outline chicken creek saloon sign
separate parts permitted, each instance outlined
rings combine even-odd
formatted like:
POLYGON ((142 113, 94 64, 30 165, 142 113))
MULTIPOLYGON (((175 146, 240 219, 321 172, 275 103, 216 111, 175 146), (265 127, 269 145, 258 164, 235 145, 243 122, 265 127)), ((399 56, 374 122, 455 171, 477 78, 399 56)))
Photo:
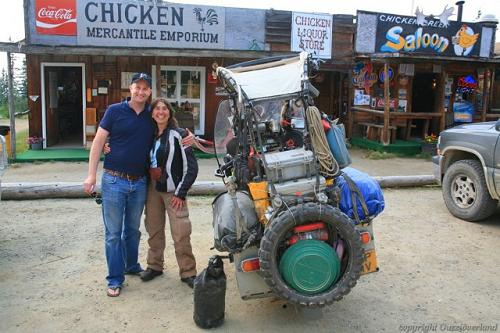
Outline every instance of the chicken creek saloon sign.
MULTIPOLYGON (((224 49, 225 17, 225 11, 223 7, 213 7, 167 3, 136 1, 102 0, 75 0, 77 4, 77 45, 104 46, 171 48, 224 49)), ((53 1, 55 5, 59 1, 53 1)))
POLYGON ((461 57, 478 56, 480 49, 480 37, 481 27, 479 24, 450 21, 437 18, 427 17, 422 16, 412 17, 381 13, 377 13, 377 26, 375 52, 392 53, 398 52, 403 53, 421 53, 446 56, 461 57))

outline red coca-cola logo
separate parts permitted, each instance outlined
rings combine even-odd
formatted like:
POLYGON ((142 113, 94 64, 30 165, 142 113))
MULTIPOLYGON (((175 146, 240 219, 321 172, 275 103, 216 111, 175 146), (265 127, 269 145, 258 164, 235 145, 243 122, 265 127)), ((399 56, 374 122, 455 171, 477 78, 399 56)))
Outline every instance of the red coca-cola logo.
POLYGON ((59 9, 41 8, 38 12, 38 18, 49 18, 56 19, 69 20, 73 18, 72 15, 73 10, 71 9, 65 9, 63 8, 59 9))
POLYGON ((36 0, 36 29, 38 34, 63 35, 76 36, 77 32, 76 19, 76 0, 36 0))

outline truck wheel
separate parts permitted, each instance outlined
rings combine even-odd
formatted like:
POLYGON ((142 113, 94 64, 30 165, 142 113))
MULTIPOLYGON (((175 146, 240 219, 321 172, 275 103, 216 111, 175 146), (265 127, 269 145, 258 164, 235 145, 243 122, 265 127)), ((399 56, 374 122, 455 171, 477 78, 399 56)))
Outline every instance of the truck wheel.
POLYGON ((447 170, 444 176, 442 188, 444 201, 451 214, 461 219, 472 222, 484 219, 492 215, 497 207, 497 201, 491 198, 488 191, 482 166, 480 162, 476 160, 462 160, 452 164, 447 170))
POLYGON ((355 285, 360 276, 364 255, 358 231, 354 228, 354 222, 337 208, 330 206, 313 203, 307 203, 300 205, 294 206, 280 213, 270 224, 266 229, 260 245, 259 256, 261 273, 265 281, 276 295, 300 306, 320 307, 341 300, 355 285), (346 257, 341 267, 340 278, 331 286, 323 292, 312 295, 302 294, 288 286, 282 277, 279 270, 280 254, 283 250, 285 238, 294 226, 317 221, 321 221, 329 225, 330 230, 334 230, 345 243, 346 257))

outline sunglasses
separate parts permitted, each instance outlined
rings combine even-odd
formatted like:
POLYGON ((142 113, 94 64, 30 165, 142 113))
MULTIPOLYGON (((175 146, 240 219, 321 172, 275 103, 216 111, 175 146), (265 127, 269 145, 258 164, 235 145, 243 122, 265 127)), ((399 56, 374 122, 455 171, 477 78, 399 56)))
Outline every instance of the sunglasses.
POLYGON ((96 192, 92 192, 90 195, 91 197, 95 199, 96 204, 100 205, 101 203, 102 205, 102 200, 103 202, 101 195, 96 192))

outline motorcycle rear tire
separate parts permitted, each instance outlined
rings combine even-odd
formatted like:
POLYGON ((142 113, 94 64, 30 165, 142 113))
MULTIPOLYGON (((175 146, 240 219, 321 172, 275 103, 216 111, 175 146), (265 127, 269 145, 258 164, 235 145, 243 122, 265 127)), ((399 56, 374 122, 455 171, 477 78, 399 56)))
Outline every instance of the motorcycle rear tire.
POLYGON ((265 281, 276 295, 290 302, 307 307, 321 307, 342 299, 356 284, 361 272, 364 254, 358 231, 355 229, 354 222, 337 208, 327 205, 323 205, 316 203, 307 203, 291 207, 280 213, 270 224, 266 229, 260 245, 259 253, 260 269, 265 281), (317 221, 321 221, 336 229, 340 236, 344 240, 348 257, 346 267, 338 281, 327 290, 318 294, 310 295, 302 294, 288 286, 282 277, 279 271, 278 250, 286 235, 294 226, 317 221))

